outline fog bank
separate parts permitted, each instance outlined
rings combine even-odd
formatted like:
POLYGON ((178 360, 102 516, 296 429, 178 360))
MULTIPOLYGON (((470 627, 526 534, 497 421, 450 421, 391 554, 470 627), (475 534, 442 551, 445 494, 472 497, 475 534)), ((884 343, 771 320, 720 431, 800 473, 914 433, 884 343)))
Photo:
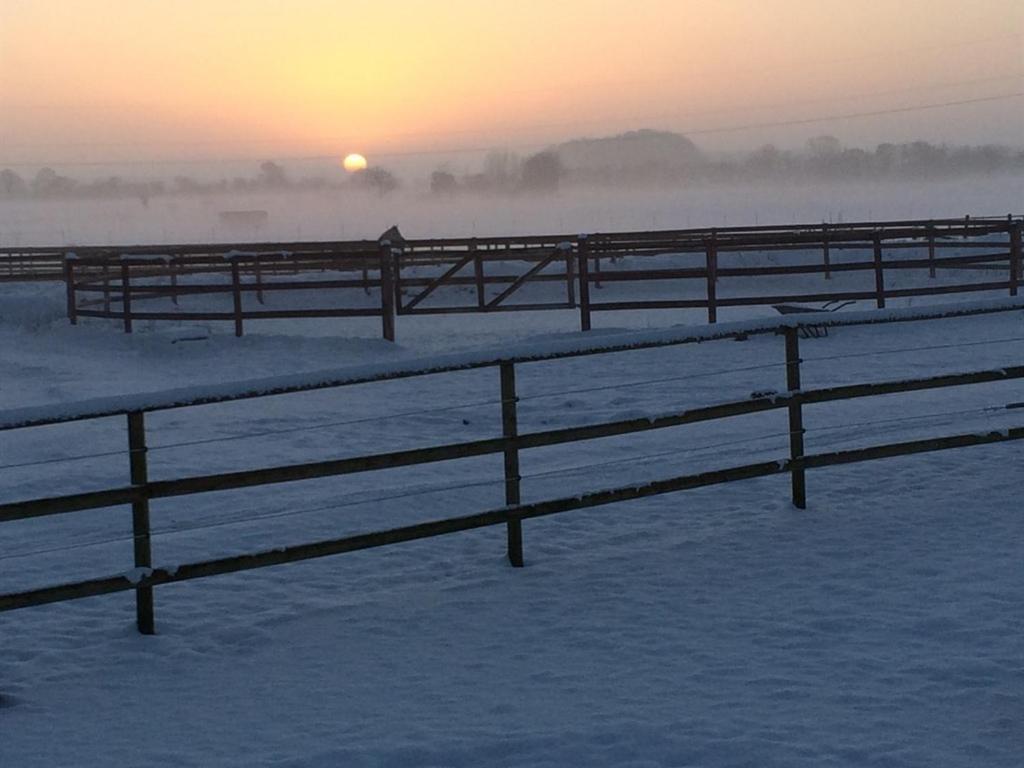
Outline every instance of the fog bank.
POLYGON ((1024 177, 997 175, 934 182, 764 183, 702 185, 698 188, 649 188, 625 190, 570 187, 546 194, 501 196, 483 195, 440 196, 404 188, 384 196, 347 190, 264 192, 157 197, 145 202, 128 198, 86 200, 0 201, 0 246, 361 239, 375 237, 395 223, 407 237, 507 235, 795 223, 1021 214, 1024 197, 1024 177), (266 212, 240 221, 221 215, 233 211, 266 212))

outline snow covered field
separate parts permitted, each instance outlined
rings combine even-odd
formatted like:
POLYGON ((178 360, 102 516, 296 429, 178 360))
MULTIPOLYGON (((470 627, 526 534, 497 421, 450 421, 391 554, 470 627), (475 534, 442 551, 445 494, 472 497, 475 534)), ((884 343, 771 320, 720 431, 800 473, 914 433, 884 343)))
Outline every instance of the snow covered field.
MULTIPOLYGON (((488 529, 378 550, 157 588, 157 637, 136 635, 132 596, 116 595, 0 614, 0 765, 364 766, 591 765, 674 766, 1018 766, 1024 758, 1024 577, 1019 489, 1024 446, 1011 443, 810 472, 808 511, 791 508, 785 475, 525 522, 525 570, 506 566, 503 530, 488 529)), ((5 286, 0 299, 0 409, 460 351, 573 336, 575 312, 399 320, 398 346, 377 340, 379 319, 347 322, 344 339, 335 321, 255 324, 237 341, 226 326, 206 341, 173 343, 178 331, 153 328, 128 337, 101 323, 65 326, 60 286, 5 286)), ((481 370, 159 413, 148 418, 151 476, 162 478, 491 437, 501 433, 496 370, 481 370)), ((501 458, 489 457, 153 503, 154 560, 160 566, 477 511, 502 504, 501 458)), ((728 341, 518 366, 522 431, 624 418, 737 399, 785 385, 781 339, 755 336, 743 343, 728 341)), ((785 414, 776 412, 523 453, 524 501, 788 455, 785 414)), ((1021 312, 982 317, 850 328, 803 342, 805 388, 1022 364, 1024 341, 1021 312)), ((1020 424, 1020 383, 1009 382, 813 406, 804 412, 809 452, 1020 424)), ((0 525, 0 583, 4 592, 123 571, 131 565, 130 514, 123 508, 0 525)), ((1 434, 0 501, 85 490, 127 480, 123 419, 107 419, 1 434), (107 452, 118 454, 42 465, 55 458, 107 452)), ((598 332, 698 321, 700 312, 606 315, 598 332)))

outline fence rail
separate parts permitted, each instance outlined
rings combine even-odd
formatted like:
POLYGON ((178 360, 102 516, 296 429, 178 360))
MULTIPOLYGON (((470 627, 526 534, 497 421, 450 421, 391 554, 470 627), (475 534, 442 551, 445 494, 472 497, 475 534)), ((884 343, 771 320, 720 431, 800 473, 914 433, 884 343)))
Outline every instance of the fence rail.
MULTIPOLYGON (((778 334, 784 338, 784 356, 774 365, 787 371, 784 391, 654 416, 532 432, 520 432, 517 420, 516 365, 533 360, 554 359, 643 347, 637 344, 506 359, 496 359, 380 376, 260 393, 264 395, 374 380, 386 380, 479 367, 499 369, 502 435, 489 438, 345 458, 263 467, 249 470, 155 480, 147 478, 145 412, 213 401, 209 398, 117 410, 96 410, 27 420, 10 417, 0 422, 0 429, 18 429, 118 414, 127 418, 130 484, 101 490, 0 504, 0 523, 131 504, 135 568, 131 572, 0 595, 0 611, 122 591, 136 591, 137 628, 146 635, 155 631, 153 588, 164 584, 343 553, 496 525, 506 526, 508 560, 515 566, 523 565, 523 520, 712 485, 779 474, 790 474, 792 503, 800 509, 806 506, 808 470, 899 456, 1024 439, 1024 426, 994 431, 953 434, 829 453, 805 454, 805 405, 1023 379, 1024 366, 813 389, 801 388, 800 317, 789 323, 721 332, 716 338, 742 338, 753 332, 778 334), (162 568, 153 568, 149 505, 151 500, 434 463, 484 455, 504 456, 505 507, 411 525, 259 552, 162 568), (632 434, 779 410, 787 412, 789 455, 776 460, 733 466, 696 474, 680 474, 654 482, 627 485, 529 504, 521 503, 520 453, 535 448, 632 434)), ((707 341, 705 335, 646 344, 651 347, 707 341)), ((1019 302, 1009 306, 973 309, 973 313, 1021 310, 1019 302)), ((835 320, 834 325, 867 324, 872 320, 835 320)), ((260 395, 239 393, 220 402, 260 395)))
POLYGON ((0 249, 0 282, 55 281, 64 279, 64 251, 50 249, 46 252, 38 253, 29 253, 7 249, 0 249))

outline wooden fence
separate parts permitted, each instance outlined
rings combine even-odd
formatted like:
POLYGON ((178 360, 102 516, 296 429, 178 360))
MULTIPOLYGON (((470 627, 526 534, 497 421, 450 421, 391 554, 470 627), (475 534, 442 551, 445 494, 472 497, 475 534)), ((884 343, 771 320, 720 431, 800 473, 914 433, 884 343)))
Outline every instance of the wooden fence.
POLYGON ((290 252, 228 252, 222 255, 194 254, 178 257, 75 255, 64 262, 68 318, 75 325, 80 317, 114 318, 120 320, 126 333, 131 333, 135 322, 153 320, 221 320, 233 322, 236 336, 242 336, 245 320, 265 319, 379 316, 383 318, 383 337, 394 340, 394 314, 390 256, 380 247, 360 252, 301 254, 290 252), (373 289, 381 296, 380 304, 373 306, 307 306, 290 309, 263 309, 266 293, 321 291, 356 288, 368 293, 373 289), (183 297, 227 295, 231 308, 219 311, 177 308, 183 297), (179 284, 182 276, 226 276, 227 283, 179 284), (139 302, 168 298, 175 308, 154 311, 138 308, 139 302), (254 295, 260 307, 247 309, 243 307, 245 295, 254 295), (327 273, 340 273, 340 277, 322 277, 327 273), (79 299, 80 294, 93 298, 79 299))
MULTIPOLYGON (((246 321, 275 318, 380 316, 383 338, 395 339, 395 316, 577 309, 580 329, 589 331, 594 313, 627 310, 700 309, 713 324, 723 308, 803 302, 869 301, 882 308, 890 299, 994 291, 1017 295, 1022 274, 1021 219, 964 218, 956 219, 567 235, 549 235, 512 238, 456 238, 420 240, 79 248, 62 261, 68 316, 73 325, 81 317, 116 319, 130 333, 138 320, 192 320, 233 322, 236 335, 242 335, 246 321), (751 281, 820 276, 821 289, 788 293, 751 287, 751 281), (630 285, 656 289, 620 298, 599 299, 596 291, 630 285), (291 308, 266 308, 267 294, 308 302, 291 308), (752 253, 775 255, 780 263, 745 265, 739 259, 752 253), (182 306, 183 299, 219 297, 220 308, 182 306), (860 274, 868 281, 859 287, 839 286, 836 277, 853 279, 860 274), (893 275, 912 275, 916 281, 909 287, 892 286, 893 275), (658 265, 656 257, 670 255, 685 265, 658 265), (142 303, 163 300, 158 309, 139 308, 142 303), (747 285, 747 293, 728 290, 732 286, 747 285), (935 280, 940 271, 956 279, 935 280), (960 255, 942 255, 952 248, 960 255)), ((53 260, 53 249, 39 249, 39 258, 53 260)))
POLYGON ((19 249, 5 248, 0 250, 0 282, 56 281, 65 279, 64 262, 66 249, 19 249))
MULTIPOLYGON (((0 421, 0 430, 19 429, 115 415, 126 417, 130 484, 93 491, 0 504, 0 523, 122 505, 131 505, 135 568, 131 572, 0 595, 0 611, 123 591, 135 591, 138 629, 143 633, 155 632, 153 588, 164 584, 304 560, 497 525, 506 526, 508 557, 513 566, 523 566, 523 520, 695 488, 778 474, 790 474, 792 502, 801 509, 806 506, 808 470, 920 453, 1024 439, 1024 426, 997 431, 963 433, 811 455, 804 451, 804 406, 862 398, 1024 378, 1024 366, 813 389, 801 388, 800 319, 740 332, 724 330, 713 338, 735 338, 772 333, 784 336, 786 391, 660 415, 524 433, 519 431, 517 421, 516 365, 535 361, 708 341, 708 334, 672 340, 584 349, 572 352, 495 359, 310 384, 200 398, 188 402, 172 399, 133 410, 107 407, 83 412, 0 421), (146 412, 358 383, 487 367, 499 369, 502 435, 489 438, 414 449, 161 480, 148 478, 146 412), (149 505, 151 500, 412 466, 486 455, 504 456, 505 506, 416 524, 165 568, 153 568, 149 505), (632 434, 779 410, 788 413, 789 452, 777 460, 726 467, 696 474, 682 474, 649 483, 626 485, 528 504, 521 503, 519 460, 522 450, 632 434)), ((878 322, 831 317, 823 322, 834 327, 878 322)), ((1021 310, 1016 306, 962 310, 959 315, 1021 310)), ((913 319, 938 319, 947 313, 923 314, 913 319)))

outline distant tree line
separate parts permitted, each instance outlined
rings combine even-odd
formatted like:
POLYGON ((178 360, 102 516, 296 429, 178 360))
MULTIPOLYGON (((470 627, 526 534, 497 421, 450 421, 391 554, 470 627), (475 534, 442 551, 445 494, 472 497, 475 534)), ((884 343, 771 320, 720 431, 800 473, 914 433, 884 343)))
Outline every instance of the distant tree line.
MULTIPOLYGON (((563 160, 557 147, 522 159, 508 152, 494 152, 487 156, 481 170, 457 177, 448 169, 437 169, 430 178, 430 190, 437 195, 484 192, 551 191, 566 183, 585 183, 617 186, 643 183, 690 184, 702 182, 784 180, 862 180, 866 179, 923 180, 1001 172, 1024 173, 1024 150, 995 145, 965 146, 936 145, 923 141, 878 144, 873 150, 844 147, 834 136, 818 136, 809 140, 802 150, 785 150, 769 144, 748 152, 726 157, 715 157, 692 151, 681 153, 679 157, 665 156, 662 162, 650 162, 650 156, 631 162, 618 157, 614 150, 609 150, 604 161, 592 153, 587 162, 573 165, 563 160)), ((658 136, 651 132, 652 137, 663 141, 664 134, 658 136)), ((594 140, 595 145, 608 140, 594 140)))
POLYGON ((881 143, 872 150, 844 147, 834 136, 819 136, 809 140, 802 151, 786 151, 769 144, 733 161, 724 161, 711 167, 710 172, 743 179, 749 178, 864 179, 868 178, 931 179, 1008 171, 1017 172, 1024 170, 1024 151, 996 145, 964 146, 937 145, 924 141, 904 143, 881 143))
POLYGON ((399 181, 393 173, 383 168, 374 167, 351 175, 341 182, 320 177, 292 178, 281 164, 274 161, 261 162, 256 174, 249 177, 241 176, 210 181, 179 175, 170 180, 132 181, 116 176, 87 180, 80 180, 60 174, 50 167, 41 168, 33 176, 26 178, 10 168, 0 169, 0 199, 99 198, 134 197, 147 204, 150 197, 167 194, 188 195, 218 193, 293 190, 315 190, 333 188, 357 189, 385 196, 399 187, 399 181))
POLYGON ((0 198, 47 198, 77 196, 102 197, 122 197, 127 196, 147 199, 151 196, 164 193, 167 189, 163 181, 129 181, 116 176, 85 182, 59 174, 52 168, 44 167, 28 180, 15 171, 7 168, 0 170, 0 198))
MULTIPOLYGON (((611 138, 574 140, 522 158, 511 151, 495 151, 486 155, 480 169, 458 175, 448 168, 438 168, 429 177, 429 191, 438 197, 486 193, 504 194, 553 192, 564 184, 630 185, 648 183, 683 185, 712 181, 921 179, 925 180, 997 172, 1024 173, 1024 150, 995 145, 937 145, 922 141, 878 144, 874 149, 844 147, 835 136, 814 136, 801 150, 787 150, 768 144, 746 153, 717 157, 703 153, 684 136, 665 132, 637 131, 611 138)), ((0 170, 0 199, 94 198, 137 197, 144 205, 153 196, 293 190, 351 189, 384 196, 399 188, 400 180, 389 170, 374 166, 340 180, 321 177, 293 178, 280 163, 268 160, 252 176, 206 181, 179 174, 171 180, 133 181, 116 176, 80 181, 44 166, 28 179, 10 168, 0 170)))

